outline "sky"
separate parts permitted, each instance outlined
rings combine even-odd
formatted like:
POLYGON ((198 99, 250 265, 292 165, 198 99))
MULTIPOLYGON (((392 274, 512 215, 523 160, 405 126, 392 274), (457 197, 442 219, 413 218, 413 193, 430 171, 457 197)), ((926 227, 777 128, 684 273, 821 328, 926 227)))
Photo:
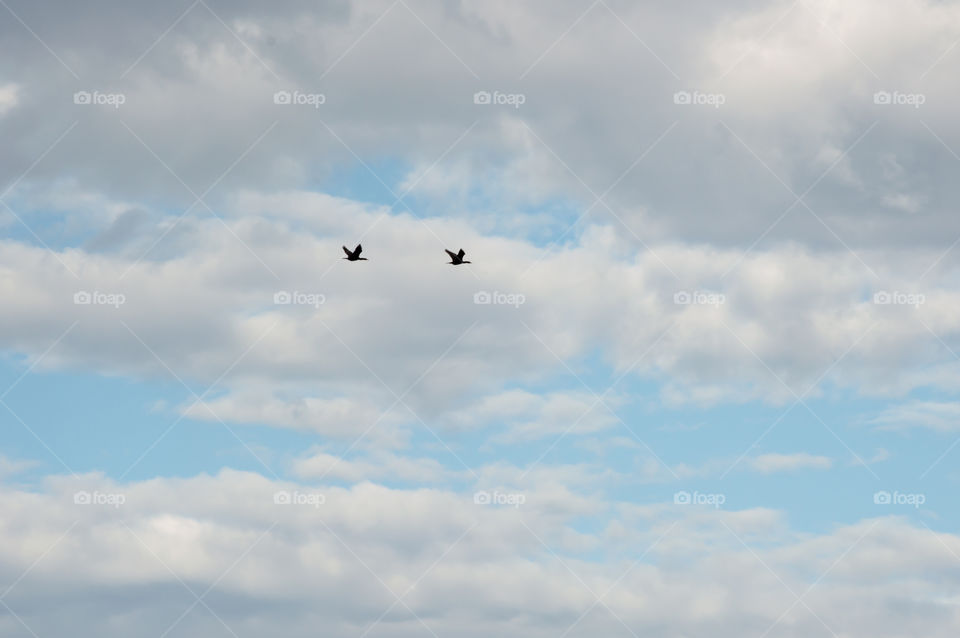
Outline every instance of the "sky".
POLYGON ((960 217, 956 213, 960 159, 960 2, 924 0, 661 2, 613 0, 416 0, 91 2, 0 0, 0 581, 0 636, 222 637, 607 636, 833 638, 954 637, 960 629, 960 516, 955 506, 960 474, 960 217), (341 247, 360 243, 367 261, 345 262, 341 247), (462 249, 471 263, 452 267, 443 249, 462 249))

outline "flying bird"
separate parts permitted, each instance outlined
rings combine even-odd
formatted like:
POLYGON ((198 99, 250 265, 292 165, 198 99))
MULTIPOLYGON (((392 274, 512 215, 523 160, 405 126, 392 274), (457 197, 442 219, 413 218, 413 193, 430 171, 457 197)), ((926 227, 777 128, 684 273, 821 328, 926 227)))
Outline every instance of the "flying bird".
POLYGON ((447 262, 452 265, 468 264, 472 263, 463 259, 465 255, 465 251, 461 248, 458 253, 454 253, 446 249, 445 248, 445 252, 451 257, 451 262, 447 262))
POLYGON ((343 250, 347 256, 343 258, 350 261, 367 260, 366 258, 360 257, 362 251, 362 247, 359 243, 352 253, 346 246, 342 246, 343 250))

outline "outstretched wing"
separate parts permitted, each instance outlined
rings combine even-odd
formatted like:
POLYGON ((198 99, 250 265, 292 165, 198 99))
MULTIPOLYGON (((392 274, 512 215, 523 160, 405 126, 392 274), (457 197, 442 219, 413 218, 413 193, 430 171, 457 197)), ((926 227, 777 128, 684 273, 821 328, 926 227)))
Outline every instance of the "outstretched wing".
POLYGON ((451 250, 444 249, 447 254, 449 255, 452 260, 456 260, 457 259, 457 255, 450 251, 451 250))
POLYGON ((458 257, 462 259, 464 257, 465 253, 465 251, 461 248, 458 253, 458 257))
POLYGON ((342 246, 342 248, 345 253, 348 257, 352 257, 353 255, 347 248, 346 246, 342 246))
POLYGON ((362 251, 362 247, 361 244, 358 244, 355 249, 354 254, 358 256, 359 256, 362 251))

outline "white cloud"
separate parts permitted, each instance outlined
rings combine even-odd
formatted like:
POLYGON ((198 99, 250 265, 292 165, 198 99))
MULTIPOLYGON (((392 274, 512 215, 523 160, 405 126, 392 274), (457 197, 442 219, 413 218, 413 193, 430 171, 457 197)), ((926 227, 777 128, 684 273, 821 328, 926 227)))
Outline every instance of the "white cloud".
POLYGON ((475 429, 483 427, 491 427, 504 430, 491 440, 497 443, 513 443, 566 433, 574 435, 591 434, 618 424, 618 418, 611 410, 623 401, 619 397, 607 395, 601 398, 585 391, 549 392, 539 394, 516 389, 484 397, 471 405, 453 411, 441 417, 448 426, 454 429, 475 429))
POLYGON ((20 474, 30 469, 40 465, 34 461, 26 460, 18 460, 12 459, 0 454, 0 479, 20 474))
POLYGON ((748 460, 749 465, 757 471, 766 474, 777 472, 792 471, 800 469, 828 469, 833 466, 833 461, 830 457, 799 453, 788 454, 770 453, 754 457, 748 460))
POLYGON ((916 195, 905 193, 897 193, 884 196, 883 203, 887 206, 910 214, 914 214, 920 211, 924 202, 921 197, 916 195))
POLYGON ((191 404, 183 409, 181 413, 192 418, 204 420, 223 420, 234 423, 261 424, 314 432, 336 437, 354 437, 377 424, 387 427, 398 425, 398 414, 381 412, 367 402, 341 397, 327 399, 307 396, 303 397, 284 398, 262 394, 254 390, 243 390, 223 397, 191 404))
MULTIPOLYGON (((271 482, 254 474, 226 471, 218 475, 117 485, 98 476, 52 479, 37 492, 0 488, 0 504, 18 524, 0 526, 0 569, 13 585, 4 602, 38 635, 59 635, 83 626, 84 635, 142 637, 164 630, 196 601, 182 583, 199 592, 212 588, 205 600, 210 610, 239 635, 257 634, 262 627, 297 638, 315 632, 319 614, 329 636, 347 636, 369 627, 395 600, 389 588, 406 602, 383 619, 378 629, 398 636, 425 631, 413 613, 440 635, 549 636, 564 632, 596 601, 589 589, 604 593, 607 608, 640 634, 668 626, 681 633, 737 636, 770 628, 773 636, 816 633, 825 625, 850 638, 912 634, 947 638, 960 628, 952 604, 938 593, 957 576, 949 551, 960 552, 960 538, 915 527, 895 517, 861 521, 823 534, 796 535, 784 527, 782 515, 769 510, 718 511, 685 506, 620 506, 613 522, 595 533, 573 533, 571 515, 553 511, 532 491, 521 509, 474 505, 472 495, 438 490, 397 490, 366 483, 349 488, 271 482), (74 504, 74 493, 85 490, 95 494, 122 494, 126 501, 118 508, 74 504), (275 505, 277 491, 299 498, 322 494, 323 504, 275 505), (794 592, 814 585, 804 601, 816 615, 796 609, 794 592), (602 547, 609 560, 599 563, 581 555, 602 547), (58 604, 40 607, 30 602, 43 591, 58 604), (734 593, 719 585, 733 578, 740 584, 734 593), (636 563, 638 553, 652 546, 646 558, 636 563)), ((202 605, 178 621, 178 636, 209 635, 212 626, 224 627, 202 605)), ((568 635, 611 634, 620 625, 611 612, 586 613, 568 635)), ((8 636, 25 631, 9 613, 0 622, 8 636)))
MULTIPOLYGON (((155 258, 119 246, 105 254, 72 248, 52 252, 8 239, 0 259, 3 293, 18 302, 0 319, 4 347, 38 356, 76 320, 78 325, 41 361, 38 369, 77 367, 110 374, 217 381, 219 394, 189 411, 192 417, 258 422, 343 436, 364 430, 384 412, 388 422, 442 419, 446 427, 461 429, 471 422, 510 422, 512 441, 564 431, 577 414, 588 412, 578 425, 584 433, 617 425, 608 408, 636 375, 661 380, 667 402, 713 404, 761 399, 780 404, 806 392, 815 397, 830 382, 873 395, 899 394, 921 386, 955 390, 957 363, 944 357, 933 331, 949 345, 960 335, 960 324, 951 309, 960 299, 949 280, 930 274, 919 306, 874 304, 869 290, 911 291, 915 286, 900 268, 917 257, 889 255, 879 283, 852 255, 818 254, 799 248, 749 252, 664 244, 638 254, 618 254, 614 229, 597 225, 577 243, 548 253, 532 243, 480 233, 465 220, 430 218, 425 223, 409 215, 386 215, 383 209, 309 193, 245 194, 228 220, 231 234, 217 221, 194 221, 191 233, 208 238, 170 247, 155 258), (597 350, 610 365, 610 381, 627 374, 600 405, 575 377, 578 360, 597 350), (127 300, 121 307, 74 304, 78 290, 122 293, 127 300), (370 230, 363 241, 371 261, 350 265, 340 259, 340 246, 370 230), (474 296, 479 290, 522 293, 522 305, 475 305, 474 296), (444 267, 443 245, 465 246, 474 263, 470 270, 444 267), (677 291, 722 293, 721 304, 676 304, 677 291), (323 296, 323 304, 273 304, 277 290, 323 296), (572 391, 533 392, 535 385, 558 375, 574 384, 572 391), (736 264, 725 280, 718 274, 736 264)), ((171 226, 169 217, 135 231, 146 242, 171 226)))
POLYGON ((890 429, 927 428, 943 432, 948 432, 960 430, 960 403, 952 402, 924 401, 910 401, 905 403, 891 406, 869 421, 881 428, 890 429))
POLYGON ((19 104, 19 99, 20 85, 13 83, 0 84, 0 118, 4 115, 19 104))
POLYGON ((305 479, 340 479, 351 482, 359 482, 365 480, 396 480, 407 482, 436 484, 463 476, 464 472, 452 472, 434 459, 403 456, 385 452, 374 452, 370 456, 359 459, 346 459, 320 450, 294 463, 293 470, 296 475, 305 479))
MULTIPOLYGON (((916 389, 960 390, 958 290, 950 245, 960 232, 953 148, 959 148, 953 46, 960 36, 958 4, 894 0, 663 4, 555 2, 286 2, 280 7, 208 0, 155 40, 174 17, 159 3, 22 3, 17 12, 57 55, 51 56, 18 21, 0 21, 0 57, 8 62, 0 92, 0 183, 17 185, 5 199, 30 229, 5 212, 0 223, 19 230, 0 243, 0 348, 26 357, 34 375, 59 369, 211 387, 202 404, 174 400, 187 418, 286 428, 324 441, 287 459, 295 484, 242 472, 118 485, 98 475, 52 478, 28 491, 0 481, 0 582, 12 583, 0 634, 156 636, 196 601, 185 586, 212 594, 170 633, 192 636, 226 633, 293 636, 362 634, 404 592, 371 635, 495 635, 552 636, 605 635, 637 635, 806 636, 828 631, 842 637, 955 636, 958 538, 889 517, 837 525, 828 532, 791 531, 782 512, 636 504, 607 496, 671 480, 717 476, 733 459, 658 461, 612 415, 637 386, 658 388, 657 402, 690 410, 669 424, 676 430, 715 421, 697 408, 757 401, 783 405, 826 394, 901 397, 916 389), (467 471, 433 441, 414 449, 410 441, 425 427, 516 447, 571 433, 575 450, 632 455, 631 472, 585 459, 516 468, 479 443, 467 471), (76 83, 65 62, 93 89, 124 91, 122 112, 71 104, 76 83), (470 99, 478 89, 524 92, 522 109, 485 108, 470 99), (273 104, 280 89, 325 92, 322 110, 273 104), (699 109, 670 100, 677 89, 721 92, 722 109, 699 109), (923 110, 873 103, 874 92, 923 92, 923 110), (472 490, 525 496, 523 507, 482 507, 473 503, 472 490), (120 509, 74 506, 77 489, 125 498, 120 509), (125 294, 120 308, 73 302, 78 290, 125 294), (872 303, 878 289, 924 295, 921 305, 872 303), (476 305, 479 290, 521 293, 526 303, 476 305), (278 290, 323 295, 324 304, 274 304, 278 290), (470 269, 446 267, 442 249, 463 246, 474 263, 470 269), (362 240, 370 262, 346 264, 338 247, 362 240), (278 490, 323 505, 274 505, 278 490), (676 303, 678 293, 715 299, 718 303, 676 303), (367 431, 345 459, 333 455, 367 431), (589 591, 608 592, 606 610, 589 591)), ((873 425, 951 431, 960 412, 950 402, 910 401, 878 416, 873 425)), ((803 452, 745 457, 742 470, 764 473, 833 468, 837 459, 803 452)), ((30 467, 0 457, 0 479, 30 467)))

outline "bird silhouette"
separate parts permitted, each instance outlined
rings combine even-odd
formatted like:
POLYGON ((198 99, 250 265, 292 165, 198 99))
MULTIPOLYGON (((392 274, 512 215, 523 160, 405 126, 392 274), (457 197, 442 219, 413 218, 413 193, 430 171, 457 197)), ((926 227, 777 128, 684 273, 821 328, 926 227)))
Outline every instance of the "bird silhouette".
POLYGON ((447 262, 452 265, 468 264, 472 263, 463 259, 465 251, 461 248, 458 253, 454 253, 446 249, 445 248, 445 252, 451 257, 451 262, 447 262))
POLYGON ((347 256, 343 258, 350 261, 367 260, 366 258, 360 257, 362 251, 362 247, 359 243, 352 253, 346 246, 342 246, 343 250, 347 256))

